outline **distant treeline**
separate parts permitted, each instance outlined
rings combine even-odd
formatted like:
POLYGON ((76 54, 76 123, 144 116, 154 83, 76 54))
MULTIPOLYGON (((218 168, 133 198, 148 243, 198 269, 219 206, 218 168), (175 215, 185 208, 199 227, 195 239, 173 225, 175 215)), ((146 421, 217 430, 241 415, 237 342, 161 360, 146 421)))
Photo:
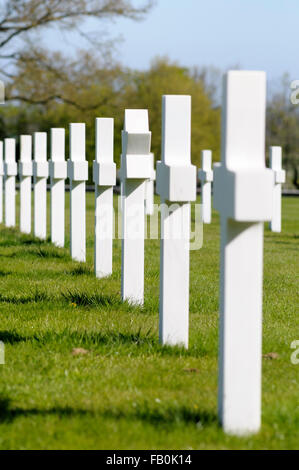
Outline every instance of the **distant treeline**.
MULTIPOLYGON (((43 68, 43 59, 31 61, 23 58, 9 93, 19 98, 7 102, 0 107, 0 138, 41 131, 49 131, 51 127, 64 127, 68 131, 69 122, 85 122, 87 131, 86 138, 87 159, 91 162, 94 158, 95 148, 94 122, 96 117, 113 117, 115 121, 115 160, 119 164, 121 149, 121 131, 123 127, 124 108, 145 108, 149 110, 150 126, 152 133, 152 149, 156 159, 160 159, 161 145, 161 95, 166 94, 190 94, 192 98, 192 162, 200 167, 200 153, 202 149, 211 149, 213 153, 213 161, 220 160, 220 141, 221 109, 219 105, 220 87, 221 80, 220 74, 208 69, 188 69, 172 63, 167 59, 156 59, 149 69, 144 71, 129 70, 117 65, 110 67, 100 66, 89 54, 84 53, 79 61, 70 62, 67 68, 64 60, 61 75, 57 71, 57 62, 64 59, 58 54, 53 54, 56 66, 51 69, 47 60, 43 68)), ((279 145, 283 146, 284 166, 287 170, 287 187, 299 187, 299 108, 291 103, 284 90, 271 96, 268 102, 267 113, 267 145, 279 145)), ((68 154, 68 137, 66 147, 68 154)))

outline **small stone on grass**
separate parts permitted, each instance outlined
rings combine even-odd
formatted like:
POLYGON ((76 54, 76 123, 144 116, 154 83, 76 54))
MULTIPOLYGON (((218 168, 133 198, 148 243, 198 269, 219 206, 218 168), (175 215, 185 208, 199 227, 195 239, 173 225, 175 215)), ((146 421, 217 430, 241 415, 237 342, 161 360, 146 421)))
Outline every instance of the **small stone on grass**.
POLYGON ((182 370, 185 372, 188 373, 199 373, 199 369, 195 368, 187 368, 182 370))
POLYGON ((89 351, 83 348, 73 348, 72 352, 71 353, 73 356, 84 355, 88 354, 89 351))
POLYGON ((279 358, 279 354, 274 352, 270 352, 270 353, 265 354, 264 353, 263 358, 268 359, 272 359, 270 360, 277 359, 279 358))

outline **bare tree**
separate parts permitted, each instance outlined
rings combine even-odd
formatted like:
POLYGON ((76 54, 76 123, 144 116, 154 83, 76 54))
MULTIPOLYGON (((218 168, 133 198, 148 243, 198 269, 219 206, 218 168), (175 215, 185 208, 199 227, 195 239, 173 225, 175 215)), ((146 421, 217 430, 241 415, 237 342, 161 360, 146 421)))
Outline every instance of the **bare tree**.
POLYGON ((59 54, 48 53, 45 49, 35 46, 34 42, 30 41, 30 36, 35 33, 40 33, 49 27, 55 27, 67 33, 76 30, 93 45, 99 46, 99 42, 95 42, 95 38, 89 32, 84 30, 85 19, 92 18, 100 22, 108 19, 112 20, 121 17, 129 18, 133 20, 142 20, 153 4, 155 0, 36 0, 5 0, 0 7, 0 60, 2 64, 0 72, 6 83, 6 100, 16 100, 34 103, 46 103, 52 100, 60 100, 68 102, 76 107, 77 103, 61 93, 62 88, 60 85, 60 90, 44 89, 42 93, 33 95, 28 89, 26 94, 18 92, 18 82, 23 73, 27 73, 30 69, 36 72, 40 70, 41 74, 47 72, 58 79, 59 83, 70 81, 68 68, 71 62, 59 54))

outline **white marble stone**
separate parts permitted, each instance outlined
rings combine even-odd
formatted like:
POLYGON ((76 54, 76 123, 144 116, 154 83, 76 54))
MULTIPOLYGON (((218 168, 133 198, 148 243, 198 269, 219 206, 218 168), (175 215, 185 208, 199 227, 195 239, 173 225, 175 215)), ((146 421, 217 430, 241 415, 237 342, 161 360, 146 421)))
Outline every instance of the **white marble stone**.
POLYGON ((272 214, 273 173, 265 165, 266 76, 264 72, 230 71, 224 77, 222 117, 222 151, 221 164, 214 164, 214 206, 221 214, 221 259, 220 282, 220 344, 219 367, 219 417, 225 432, 232 434, 244 435, 256 432, 260 429, 261 417, 261 370, 262 348, 262 290, 263 268, 263 229, 264 221, 270 221, 272 214))
POLYGON ((16 192, 15 185, 17 172, 16 153, 16 143, 15 139, 11 138, 6 138, 4 141, 4 151, 5 155, 4 166, 4 173, 5 177, 4 186, 5 208, 5 225, 8 227, 14 227, 16 224, 16 192))
POLYGON ((19 168, 20 190, 20 231, 27 234, 31 233, 31 187, 33 171, 32 162, 32 135, 20 135, 20 153, 19 168))
POLYGON ((121 167, 122 189, 123 198, 122 205, 122 274, 121 285, 122 299, 128 301, 133 304, 143 304, 144 298, 144 240, 145 232, 145 209, 144 205, 145 197, 145 181, 152 176, 150 155, 151 133, 149 129, 148 114, 148 110, 125 110, 125 116, 124 129, 122 133, 122 146, 121 167))
POLYGON ((59 247, 64 247, 65 241, 65 181, 67 177, 67 164, 65 160, 65 128, 51 128, 51 151, 49 165, 49 171, 51 190, 50 216, 51 238, 52 243, 59 247))
POLYGON ((34 156, 33 165, 34 187, 34 235, 39 238, 45 240, 47 236, 47 180, 49 172, 47 157, 47 132, 34 132, 34 156))
POLYGON ((160 340, 162 344, 188 346, 189 328, 189 258, 190 236, 190 202, 196 200, 196 167, 191 164, 191 97, 180 95, 165 95, 162 101, 162 160, 157 163, 157 192, 160 196, 162 208, 161 213, 161 241, 160 264, 160 310, 159 314, 160 334, 160 340))
POLYGON ((88 162, 86 161, 85 144, 85 123, 70 123, 70 159, 67 161, 68 165, 67 169, 70 182, 70 248, 72 258, 78 261, 85 262, 86 258, 86 182, 88 179, 88 162))
POLYGON ((114 227, 113 192, 113 187, 116 183, 116 166, 113 160, 114 144, 114 120, 111 118, 96 118, 96 158, 93 163, 93 180, 95 184, 95 234, 94 257, 94 267, 96 277, 100 278, 108 276, 112 274, 112 255, 114 227))

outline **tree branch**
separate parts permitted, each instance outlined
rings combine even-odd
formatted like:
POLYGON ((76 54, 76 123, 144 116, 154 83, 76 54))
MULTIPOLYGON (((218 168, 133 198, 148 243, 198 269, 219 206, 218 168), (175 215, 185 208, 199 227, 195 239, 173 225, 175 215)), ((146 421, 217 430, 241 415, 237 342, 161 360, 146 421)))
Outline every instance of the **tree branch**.
POLYGON ((92 110, 96 109, 107 104, 109 100, 106 98, 102 100, 91 105, 82 105, 75 101, 69 99, 58 94, 53 95, 43 98, 39 99, 35 99, 30 97, 19 95, 11 95, 5 97, 5 101, 20 101, 25 102, 29 104, 36 105, 44 105, 48 104, 53 101, 57 101, 57 100, 70 105, 81 111, 85 111, 92 110))

